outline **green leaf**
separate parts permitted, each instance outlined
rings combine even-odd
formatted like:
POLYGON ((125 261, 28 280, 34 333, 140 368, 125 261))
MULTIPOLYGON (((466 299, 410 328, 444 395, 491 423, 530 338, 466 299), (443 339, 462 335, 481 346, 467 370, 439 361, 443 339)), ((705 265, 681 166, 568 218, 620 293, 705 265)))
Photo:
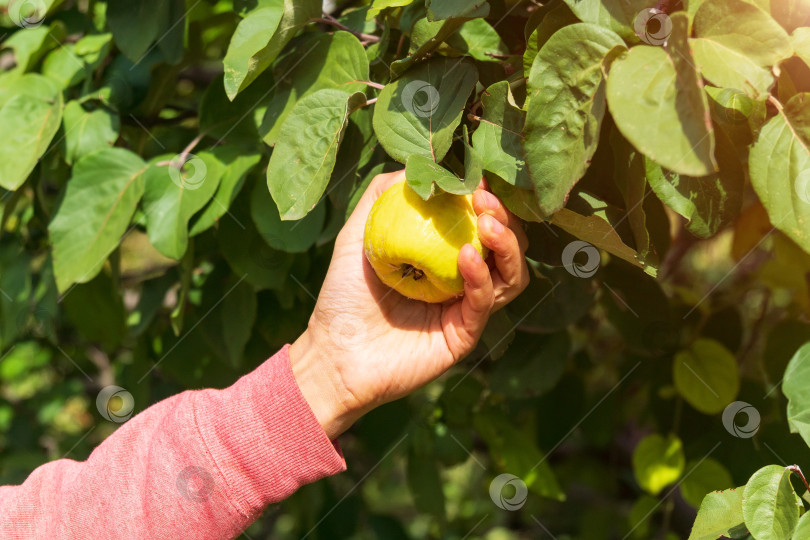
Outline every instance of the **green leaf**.
POLYGON ((710 457, 706 457, 699 461, 692 461, 688 462, 685 469, 687 473, 679 486, 682 497, 690 504, 696 507, 700 507, 701 503, 706 495, 712 492, 727 489, 733 486, 733 480, 727 469, 719 462, 710 457))
POLYGON ((2 49, 12 49, 15 63, 13 70, 22 73, 28 71, 43 55, 56 46, 64 36, 64 27, 58 24, 54 27, 42 26, 27 28, 13 33, 2 42, 2 49))
POLYGON ((677 436, 671 434, 666 438, 658 434, 651 434, 642 439, 634 450, 632 459, 634 475, 640 487, 652 495, 657 495, 666 487, 678 480, 684 472, 685 460, 682 442, 677 436))
POLYGON ((216 192, 211 200, 206 206, 193 220, 193 224, 189 231, 190 236, 197 235, 212 226, 224 215, 239 192, 247 175, 261 160, 261 154, 235 145, 224 145, 215 147, 209 150, 225 168, 223 172, 216 192))
POLYGON ((794 529, 793 538, 797 539, 810 538, 810 514, 803 514, 799 521, 795 530, 794 529))
POLYGON ((125 321, 126 317, 122 298, 108 275, 101 273, 88 283, 76 286, 64 297, 63 304, 65 313, 84 339, 99 344, 106 351, 112 352, 119 346, 125 332, 125 321))
POLYGON ((688 348, 680 351, 676 354, 673 365, 673 377, 676 388, 686 401, 696 409, 706 414, 715 414, 720 412, 735 399, 739 390, 739 377, 736 359, 721 343, 711 339, 699 338, 688 348))
POLYGON ((810 447, 810 387, 807 383, 810 377, 810 343, 806 343, 796 351, 787 366, 782 383, 782 391, 788 400, 787 411, 787 417, 791 432, 799 434, 810 447))
POLYGON ((565 495, 560 486, 544 455, 536 446, 526 432, 516 427, 505 417, 492 412, 480 412, 474 416, 473 423, 474 427, 489 448, 491 454, 499 469, 516 476, 524 482, 529 489, 541 496, 561 501, 565 500, 565 495))
POLYGON ((543 214, 547 216, 562 208, 570 190, 584 174, 598 145, 601 124, 605 111, 605 81, 603 63, 607 57, 614 57, 624 46, 620 37, 611 31, 592 24, 579 23, 565 27, 554 34, 545 44, 534 59, 528 81, 529 103, 524 134, 524 145, 529 175, 539 197, 539 206, 543 214))
POLYGON ((465 60, 436 58, 408 71, 406 75, 386 85, 380 93, 374 110, 373 125, 375 133, 386 152, 399 162, 405 163, 410 155, 419 154, 439 163, 450 148, 454 132, 460 121, 465 103, 477 80, 477 70, 473 64, 465 60))
POLYGON ((335 164, 338 148, 352 111, 365 103, 365 95, 361 93, 348 94, 340 90, 325 89, 316 92, 299 101, 285 122, 278 142, 271 156, 267 171, 267 185, 278 207, 282 220, 299 220, 313 209, 323 194, 335 164))
POLYGON ((412 27, 410 54, 406 57, 391 64, 390 69, 393 78, 398 77, 408 70, 416 63, 429 57, 435 51, 466 22, 477 15, 473 12, 469 17, 450 18, 443 22, 431 22, 427 19, 419 19, 412 27))
POLYGON ((49 226, 50 238, 53 248, 54 272, 58 289, 61 293, 74 283, 84 283, 96 276, 109 255, 118 245, 129 224, 144 190, 143 174, 147 167, 143 160, 130 151, 119 148, 107 148, 84 157, 76 163, 62 202, 49 226))
POLYGON ((267 245, 254 226, 250 214, 249 204, 245 192, 232 205, 228 216, 219 223, 217 234, 220 251, 236 275, 245 276, 245 280, 258 290, 267 289, 277 289, 282 287, 290 274, 290 269, 293 262, 293 255, 276 250, 267 245))
POLYGON ((435 21, 452 18, 471 17, 487 17, 489 14, 490 7, 486 0, 426 0, 428 20, 435 21))
POLYGON ((320 35, 300 46, 300 51, 281 62, 275 69, 279 76, 278 87, 269 103, 259 131, 265 143, 272 146, 276 144, 286 119, 298 101, 321 89, 338 89, 349 93, 363 91, 367 86, 361 81, 369 80, 369 63, 362 45, 356 37, 348 32, 339 31, 332 34, 320 35))
POLYGON ((752 97, 766 96, 774 80, 769 68, 793 53, 787 34, 781 26, 757 6, 742 0, 706 0, 695 13, 694 24, 695 38, 689 41, 695 61, 704 77, 716 86, 740 89, 752 97))
POLYGON ((179 156, 163 155, 153 160, 144 175, 145 189, 143 196, 143 203, 149 240, 156 249, 165 256, 180 261, 188 246, 188 225, 192 216, 206 205, 217 190, 225 166, 212 153, 204 151, 196 155, 189 154, 183 162, 178 161, 179 156))
POLYGON ((65 105, 63 115, 64 134, 66 149, 65 159, 69 164, 92 152, 112 145, 118 137, 120 126, 119 116, 104 107, 98 107, 87 111, 79 101, 70 101, 65 105))
POLYGON ((496 31, 486 20, 480 18, 467 21, 453 34, 447 38, 446 43, 455 49, 480 61, 498 61, 497 55, 508 55, 509 50, 496 31))
POLYGON ((168 16, 168 2, 162 2, 155 4, 147 0, 108 0, 106 8, 106 16, 107 24, 112 33, 118 48, 133 62, 138 62, 146 53, 152 43, 158 38, 161 27, 164 23, 164 18, 168 16))
POLYGON ((782 231, 807 252, 810 253, 810 106, 810 92, 794 95, 761 130, 757 140, 751 149, 749 159, 749 173, 753 187, 767 211, 772 224, 782 231), (771 158, 780 155, 780 160, 771 158))
POLYGON ((634 249, 626 245, 613 226, 602 218, 596 215, 583 216, 566 208, 562 208, 551 217, 549 222, 578 238, 610 253, 626 261, 643 270, 654 277, 657 273, 657 268, 645 263, 634 249))
POLYGON ((310 20, 321 15, 321 2, 316 0, 275 0, 271 3, 267 2, 250 12, 240 21, 228 47, 224 60, 225 77, 224 82, 227 95, 232 100, 241 91, 255 80, 276 58, 288 42, 292 39, 296 32, 310 20))
POLYGON ((607 101, 617 126, 624 136, 642 153, 664 167, 676 172, 692 176, 704 176, 714 173, 717 167, 714 157, 714 136, 712 132, 707 101, 699 75, 694 68, 687 42, 687 16, 677 11, 671 16, 673 31, 665 47, 637 46, 632 48, 629 53, 612 64, 607 83, 607 101))
POLYGON ((440 182, 447 184, 454 182, 459 182, 458 177, 440 165, 429 158, 418 154, 413 154, 408 159, 406 163, 406 180, 411 188, 421 197, 426 200, 432 196, 435 192, 435 186, 440 182))
POLYGON ((483 158, 483 168, 510 184, 521 188, 534 190, 526 170, 522 139, 522 132, 525 120, 525 114, 516 104, 508 81, 499 81, 488 88, 482 95, 483 117, 472 136, 473 146, 483 158))
POLYGON ((241 365, 245 347, 251 337, 257 311, 257 302, 256 293, 251 285, 247 281, 243 280, 235 285, 227 285, 226 290, 230 291, 223 300, 220 315, 220 322, 222 330, 222 336, 228 357, 233 366, 241 365))
MULTIPOLYGON (((490 379, 490 389, 506 396, 510 399, 519 399, 535 397, 543 394, 554 388, 561 378, 567 364, 571 347, 571 340, 567 332, 561 331, 538 339, 537 335, 520 332, 504 356, 496 363, 490 379)), ((510 320, 509 327, 513 326, 510 320)), ((503 333, 497 337, 502 338, 503 333)))
POLYGON ((9 98, 0 108, 0 133, 4 133, 4 140, 0 148, 0 187, 10 190, 16 190, 23 184, 47 149, 50 143, 60 126, 62 113, 62 95, 48 79, 40 75, 29 74, 22 77, 19 81, 32 84, 26 91, 9 98), (51 92, 45 99, 42 98, 46 88, 51 92))
POLYGON ((613 178, 624 200, 624 204, 626 220, 632 232, 635 247, 642 257, 646 257, 650 249, 650 237, 648 232, 643 204, 647 194, 647 182, 644 164, 645 158, 634 149, 620 134, 614 125, 610 132, 609 142, 614 154, 614 165, 613 178))
POLYGON ((677 174, 663 169, 649 159, 645 160, 646 177, 653 191, 664 204, 688 220, 686 227, 693 234, 701 238, 708 238, 734 221, 739 214, 742 204, 742 197, 745 175, 737 156, 737 149, 722 131, 716 131, 717 148, 715 155, 722 168, 719 172, 708 176, 698 177, 677 174))
POLYGON ((42 66, 42 74, 58 82, 64 89, 84 81, 88 76, 92 76, 93 72, 108 55, 112 42, 112 33, 86 35, 75 43, 64 44, 47 55, 42 66))
POLYGON ((389 8, 406 6, 412 3, 415 0, 373 0, 367 14, 366 19, 370 20, 377 16, 382 10, 389 8))
POLYGON ((266 187, 263 183, 257 182, 253 190, 251 198, 251 216, 259 232, 267 244, 273 248, 290 253, 303 253, 315 244, 323 228, 326 215, 326 208, 324 204, 319 204, 303 218, 297 221, 282 221, 277 208, 266 187))
POLYGON ((617 0, 564 0, 574 14, 583 22, 596 24, 614 32, 630 43, 638 42, 639 38, 636 34, 634 28, 635 21, 641 12, 656 5, 655 0, 631 0, 627 1, 617 0))
POLYGON ((796 29, 790 37, 790 41, 794 51, 795 55, 802 59, 810 67, 810 28, 806 27, 802 27, 796 29))
POLYGON ((556 32, 566 26, 579 22, 579 20, 565 3, 559 3, 552 6, 527 38, 526 47, 523 56, 523 63, 524 73, 527 77, 530 73, 532 64, 537 54, 542 47, 551 37, 556 32))
POLYGON ((759 470, 750 478, 745 487, 742 504, 743 514, 746 526, 754 537, 758 540, 781 540, 790 538, 798 524, 802 507, 790 482, 791 469, 786 467, 775 465, 769 465, 759 470))
POLYGON ((445 521, 445 499, 443 491, 442 481, 436 460, 429 456, 424 456, 415 452, 409 452, 407 466, 407 481, 416 509, 423 513, 434 516, 441 521, 445 521))
POLYGON ((710 493, 703 498, 688 540, 715 540, 722 536, 733 538, 744 538, 748 533, 744 523, 742 507, 744 487, 739 487, 710 493))

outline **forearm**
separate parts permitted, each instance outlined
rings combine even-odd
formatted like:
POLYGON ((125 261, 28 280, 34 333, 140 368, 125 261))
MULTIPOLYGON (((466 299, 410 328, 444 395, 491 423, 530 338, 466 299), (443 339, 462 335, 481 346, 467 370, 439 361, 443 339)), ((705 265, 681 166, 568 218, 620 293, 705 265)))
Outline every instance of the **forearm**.
POLYGON ((86 462, 59 460, 36 469, 22 485, 0 487, 0 538, 66 537, 85 538, 230 538, 236 536, 255 519, 267 505, 286 498, 300 486, 346 469, 343 459, 319 425, 294 378, 286 348, 228 389, 185 392, 152 406, 131 419, 94 450, 86 462))

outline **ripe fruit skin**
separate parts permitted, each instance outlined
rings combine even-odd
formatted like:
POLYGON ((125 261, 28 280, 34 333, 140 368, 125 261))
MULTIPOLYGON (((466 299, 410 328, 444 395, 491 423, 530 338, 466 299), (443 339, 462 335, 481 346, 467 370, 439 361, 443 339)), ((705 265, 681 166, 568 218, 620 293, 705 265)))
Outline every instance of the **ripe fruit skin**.
POLYGON ((406 297, 432 303, 439 303, 453 298, 463 293, 464 281, 458 269, 458 255, 464 244, 469 243, 485 258, 487 253, 478 236, 477 217, 473 208, 471 195, 455 195, 441 192, 425 201, 404 182, 399 182, 386 190, 377 200, 370 211, 366 224, 364 242, 365 255, 381 281, 406 297))

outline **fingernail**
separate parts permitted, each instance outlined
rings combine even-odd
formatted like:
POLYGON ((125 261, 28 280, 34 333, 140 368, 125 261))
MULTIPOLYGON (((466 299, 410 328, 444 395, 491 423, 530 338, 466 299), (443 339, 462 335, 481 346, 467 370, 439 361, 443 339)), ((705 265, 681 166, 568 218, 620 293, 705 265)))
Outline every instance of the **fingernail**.
POLYGON ((487 221, 489 224, 488 226, 492 232, 496 234, 501 234, 504 230, 504 226, 495 218, 489 215, 487 221))

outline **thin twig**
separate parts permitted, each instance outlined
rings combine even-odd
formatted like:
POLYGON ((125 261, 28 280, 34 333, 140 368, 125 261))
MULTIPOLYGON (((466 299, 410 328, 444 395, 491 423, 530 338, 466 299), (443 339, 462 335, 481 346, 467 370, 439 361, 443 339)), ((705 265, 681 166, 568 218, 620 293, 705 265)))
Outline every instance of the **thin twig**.
POLYGON ((384 88, 384 85, 370 81, 357 80, 348 81, 351 83, 362 83, 367 85, 373 88, 378 89, 380 90, 384 88))
POLYGON ((316 22, 330 25, 340 29, 351 33, 360 39, 368 43, 375 43, 380 41, 380 37, 375 35, 358 32, 346 26, 330 15, 324 13, 322 17, 310 19, 310 22, 316 22))
POLYGON ((810 491, 810 486, 803 473, 798 465, 792 465, 787 467, 790 471, 794 472, 799 476, 806 488, 810 491))
POLYGON ((174 159, 158 162, 156 166, 173 166, 178 169, 182 169, 187 160, 189 155, 192 151, 207 134, 209 130, 202 130, 174 159))

